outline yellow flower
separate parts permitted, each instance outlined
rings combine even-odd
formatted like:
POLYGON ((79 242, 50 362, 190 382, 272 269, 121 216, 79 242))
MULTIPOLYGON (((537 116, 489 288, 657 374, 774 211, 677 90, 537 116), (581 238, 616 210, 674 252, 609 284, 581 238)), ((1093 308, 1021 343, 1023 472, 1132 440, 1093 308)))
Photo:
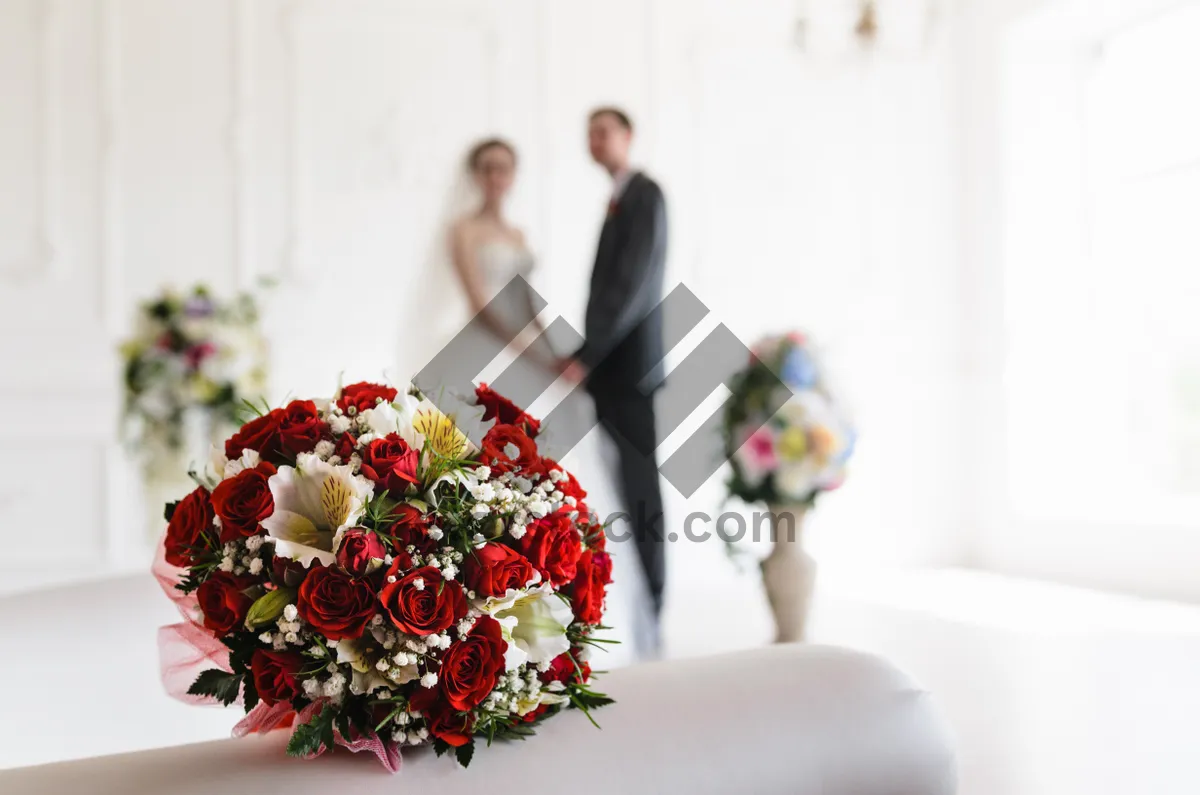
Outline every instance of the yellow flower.
POLYGON ((448 458, 459 458, 468 446, 468 439, 456 425, 453 418, 430 406, 425 406, 416 411, 413 422, 413 428, 428 439, 432 448, 438 455, 448 458))
POLYGON ((788 428, 781 433, 778 440, 777 448, 782 459, 792 461, 798 461, 804 458, 808 451, 808 440, 804 428, 794 426, 788 428))

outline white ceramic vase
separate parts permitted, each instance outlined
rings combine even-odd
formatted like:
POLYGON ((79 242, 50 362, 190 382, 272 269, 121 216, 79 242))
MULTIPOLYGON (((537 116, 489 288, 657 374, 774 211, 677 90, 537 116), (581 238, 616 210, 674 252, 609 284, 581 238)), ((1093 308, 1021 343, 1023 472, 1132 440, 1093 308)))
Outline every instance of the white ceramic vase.
POLYGON ((803 522, 808 508, 802 505, 772 505, 768 507, 772 516, 773 544, 771 552, 761 563, 762 582, 776 624, 776 643, 799 642, 805 640, 807 623, 816 578, 816 561, 803 550, 803 522))

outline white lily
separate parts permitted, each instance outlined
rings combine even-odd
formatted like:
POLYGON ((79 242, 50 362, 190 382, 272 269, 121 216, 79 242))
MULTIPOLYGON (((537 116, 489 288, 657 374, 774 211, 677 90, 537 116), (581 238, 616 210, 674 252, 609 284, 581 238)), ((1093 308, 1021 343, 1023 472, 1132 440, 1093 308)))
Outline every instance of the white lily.
POLYGON ((268 481, 276 509, 262 524, 271 538, 275 539, 276 555, 293 558, 309 566, 315 560, 325 565, 332 565, 343 530, 357 524, 373 494, 373 484, 365 478, 354 475, 348 465, 334 466, 312 454, 304 454, 298 457, 297 467, 282 466, 268 481))
POLYGON ((496 618, 501 624, 507 643, 524 653, 527 660, 536 664, 547 663, 571 648, 566 634, 567 628, 574 617, 570 605, 554 593, 550 585, 546 584, 519 598, 510 606, 497 611, 496 618), (517 619, 514 625, 511 619, 517 619))

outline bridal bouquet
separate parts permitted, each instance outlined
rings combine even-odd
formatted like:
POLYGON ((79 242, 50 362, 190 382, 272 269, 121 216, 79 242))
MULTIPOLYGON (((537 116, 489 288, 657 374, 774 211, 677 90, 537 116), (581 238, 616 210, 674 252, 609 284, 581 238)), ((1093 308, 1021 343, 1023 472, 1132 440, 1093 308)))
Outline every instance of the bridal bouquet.
POLYGON ((168 525, 158 564, 159 579, 188 620, 161 630, 165 683, 189 700, 240 704, 247 712, 234 735, 291 727, 288 754, 309 757, 338 746, 371 751, 391 770, 398 770, 401 747, 432 744, 439 755, 452 749, 459 763, 468 765, 477 741, 532 735, 532 725, 566 707, 588 710, 612 702, 591 688, 586 648, 597 643, 611 567, 602 527, 590 521, 583 488, 556 461, 538 454, 538 422, 484 384, 473 401, 487 430, 477 448, 454 421, 426 398, 373 383, 345 386, 333 400, 297 400, 250 420, 223 445, 195 490, 166 509, 168 525))
POLYGON ((737 375, 731 389, 733 395, 723 423, 726 451, 733 470, 728 486, 731 494, 748 502, 763 501, 769 504, 812 505, 819 493, 837 488, 843 482, 845 466, 854 449, 855 431, 837 409, 821 382, 816 362, 802 333, 795 333, 769 338, 757 344, 749 366, 737 375), (782 407, 772 413, 769 409, 782 403, 782 407))
POLYGON ((186 452, 189 423, 216 427, 236 427, 237 414, 246 400, 256 399, 265 389, 265 344, 259 331, 257 310, 253 298, 245 294, 228 303, 216 300, 204 286, 197 286, 184 296, 169 290, 139 306, 134 335, 122 345, 124 390, 124 436, 145 453, 186 452))

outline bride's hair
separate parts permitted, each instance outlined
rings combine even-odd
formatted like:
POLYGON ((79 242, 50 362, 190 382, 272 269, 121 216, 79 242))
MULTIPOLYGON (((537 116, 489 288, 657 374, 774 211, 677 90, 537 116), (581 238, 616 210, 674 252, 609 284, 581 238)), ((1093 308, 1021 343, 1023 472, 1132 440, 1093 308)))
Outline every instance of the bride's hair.
POLYGON ((483 140, 472 146, 466 159, 467 169, 472 172, 476 171, 483 156, 489 149, 500 148, 508 152, 515 166, 517 159, 517 154, 514 146, 507 141, 497 137, 491 137, 483 140))

